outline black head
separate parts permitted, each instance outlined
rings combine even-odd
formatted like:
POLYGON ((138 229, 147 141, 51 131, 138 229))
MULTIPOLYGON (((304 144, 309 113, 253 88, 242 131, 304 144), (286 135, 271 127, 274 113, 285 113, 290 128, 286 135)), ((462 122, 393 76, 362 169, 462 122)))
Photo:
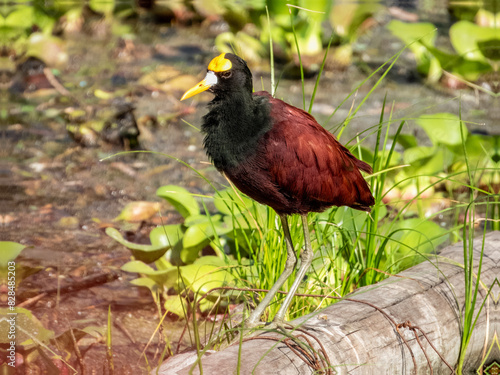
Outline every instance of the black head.
POLYGON ((200 82, 195 86, 186 92, 180 100, 186 99, 206 90, 214 93, 218 97, 229 96, 237 92, 243 92, 251 94, 253 86, 252 81, 252 75, 245 61, 236 55, 230 53, 226 53, 220 55, 212 60, 208 66, 206 78, 200 82))

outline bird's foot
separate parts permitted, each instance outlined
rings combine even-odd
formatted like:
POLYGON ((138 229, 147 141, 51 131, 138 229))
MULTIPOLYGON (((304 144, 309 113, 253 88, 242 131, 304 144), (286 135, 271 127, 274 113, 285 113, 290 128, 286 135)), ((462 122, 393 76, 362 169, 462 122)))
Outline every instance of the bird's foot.
POLYGON ((240 324, 245 329, 252 331, 257 329, 268 330, 278 330, 282 331, 289 330, 293 330, 298 327, 280 318, 276 318, 269 322, 259 321, 255 321, 247 319, 240 324))
POLYGON ((250 330, 250 331, 253 330, 263 327, 267 325, 267 323, 262 321, 254 321, 247 319, 240 324, 241 325, 243 329, 250 330))
POLYGON ((272 322, 258 321, 254 321, 247 319, 231 329, 232 337, 232 342, 237 341, 241 335, 249 336, 267 331, 277 331, 283 333, 287 332, 287 330, 293 330, 295 327, 289 323, 283 320, 273 320, 272 322))
POLYGON ((292 333, 296 330, 300 328, 300 326, 292 324, 282 319, 274 319, 273 321, 265 325, 264 328, 265 330, 276 331, 286 336, 291 336, 292 333))
POLYGON ((282 319, 275 319, 271 322, 266 324, 263 328, 265 330, 273 330, 281 333, 287 336, 291 336, 294 332, 296 333, 308 331, 316 331, 316 328, 304 322, 297 324, 293 324, 289 322, 282 319))
POLYGON ((275 319, 270 322, 258 321, 256 322, 248 321, 248 319, 243 321, 239 324, 226 332, 225 339, 222 341, 227 341, 223 344, 221 341, 222 347, 230 346, 237 343, 242 340, 244 341, 255 336, 261 335, 266 332, 276 332, 295 342, 299 336, 303 336, 302 334, 309 330, 308 325, 303 323, 299 324, 292 324, 282 319, 275 319), (225 340, 229 337, 229 341, 225 340))

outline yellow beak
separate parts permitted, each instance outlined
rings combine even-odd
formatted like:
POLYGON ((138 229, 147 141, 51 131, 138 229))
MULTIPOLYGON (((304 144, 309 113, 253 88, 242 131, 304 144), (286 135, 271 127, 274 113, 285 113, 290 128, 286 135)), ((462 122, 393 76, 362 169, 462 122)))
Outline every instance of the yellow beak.
POLYGON ((181 101, 207 90, 212 86, 216 84, 218 80, 217 77, 213 71, 208 71, 206 76, 204 80, 203 80, 193 87, 185 92, 183 96, 181 97, 181 101))

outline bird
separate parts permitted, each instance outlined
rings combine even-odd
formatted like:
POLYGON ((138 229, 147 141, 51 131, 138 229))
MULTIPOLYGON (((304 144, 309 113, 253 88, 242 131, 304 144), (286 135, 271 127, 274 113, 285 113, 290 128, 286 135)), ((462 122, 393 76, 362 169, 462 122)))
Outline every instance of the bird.
POLYGON ((181 101, 205 91, 211 92, 214 96, 208 104, 209 111, 202 119, 201 131, 204 135, 203 145, 209 158, 217 170, 222 173, 242 192, 259 203, 270 206, 280 218, 284 234, 287 254, 284 270, 266 295, 244 322, 249 328, 262 324, 261 317, 266 308, 297 266, 298 261, 289 230, 288 215, 301 215, 304 235, 304 248, 300 254, 300 265, 288 293, 274 317, 272 323, 283 325, 288 308, 313 259, 313 255, 307 217, 308 212, 321 212, 332 206, 346 206, 369 213, 375 201, 368 185, 360 171, 372 173, 371 165, 358 159, 329 132, 325 129, 307 112, 274 97, 266 91, 253 92, 252 73, 243 59, 232 53, 222 53, 209 63, 205 78, 182 95, 181 101))

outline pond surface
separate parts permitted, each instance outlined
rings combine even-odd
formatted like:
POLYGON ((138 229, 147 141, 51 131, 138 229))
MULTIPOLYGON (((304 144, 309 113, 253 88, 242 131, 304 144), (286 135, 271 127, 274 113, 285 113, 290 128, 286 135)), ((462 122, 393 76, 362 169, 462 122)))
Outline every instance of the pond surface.
MULTIPOLYGON (((204 76, 207 64, 217 53, 213 44, 218 28, 228 29, 221 20, 188 26, 161 23, 144 10, 137 19, 125 22, 133 31, 133 37, 121 38, 112 34, 100 35, 99 26, 92 32, 77 32, 62 38, 68 62, 56 68, 55 75, 61 87, 45 89, 37 83, 11 91, 2 113, 6 126, 2 127, 0 179, 2 211, 2 238, 29 246, 17 260, 18 268, 39 268, 39 272, 27 277, 17 290, 19 303, 50 288, 91 275, 114 272, 130 259, 130 252, 103 234, 107 226, 118 226, 136 242, 147 242, 149 230, 159 224, 177 223, 182 219, 179 214, 166 204, 162 204, 162 214, 151 218, 144 223, 118 223, 112 221, 129 201, 159 201, 155 194, 157 188, 166 184, 182 185, 194 194, 212 194, 212 190, 198 174, 167 155, 180 159, 221 187, 228 184, 207 162, 198 128, 210 93, 180 103, 181 94, 204 76), (124 148, 93 135, 81 138, 68 133, 68 125, 112 121, 124 99, 133 104, 133 112, 140 130, 140 149, 156 153, 120 153, 124 148)), ((57 297, 52 294, 29 307, 45 327, 60 335, 71 327, 106 326, 109 305, 116 323, 113 329, 113 345, 118 374, 137 374, 145 370, 141 352, 154 333, 158 322, 158 313, 150 294, 127 284, 135 276, 123 273, 115 281, 57 297)), ((493 97, 474 90, 457 91, 438 85, 426 85, 416 73, 413 55, 406 51, 347 127, 341 138, 344 144, 361 134, 373 145, 374 131, 365 131, 378 124, 384 100, 396 126, 403 118, 408 120, 404 133, 417 134, 425 143, 426 135, 411 120, 422 114, 443 112, 460 113, 471 129, 498 134, 498 104, 493 97)), ((331 116, 335 109, 360 82, 402 48, 404 44, 392 36, 385 26, 391 16, 385 13, 377 16, 371 30, 354 44, 358 62, 343 69, 328 67, 321 79, 312 112, 319 122, 335 133, 352 108, 357 106, 373 87, 382 71, 367 82, 331 116)), ((299 107, 303 106, 301 80, 281 78, 275 96, 299 107)), ((104 341, 90 347, 85 357, 86 369, 101 372, 105 358, 104 341)), ((270 68, 267 62, 249 64, 253 72, 255 90, 270 89, 270 68)), ((183 322, 168 322, 167 333, 176 348, 183 322)), ((154 365, 162 349, 156 336, 145 353, 154 365)), ((305 81, 307 104, 314 88, 314 77, 305 81)), ((22 83, 21 73, 10 64, 11 80, 22 83)), ((442 16, 419 9, 417 14, 435 17, 434 21, 443 20, 442 16)), ((286 68, 278 63, 276 75, 286 68)), ((189 346, 189 340, 185 338, 183 348, 189 346)), ((440 42, 446 44, 443 31, 440 42)))

